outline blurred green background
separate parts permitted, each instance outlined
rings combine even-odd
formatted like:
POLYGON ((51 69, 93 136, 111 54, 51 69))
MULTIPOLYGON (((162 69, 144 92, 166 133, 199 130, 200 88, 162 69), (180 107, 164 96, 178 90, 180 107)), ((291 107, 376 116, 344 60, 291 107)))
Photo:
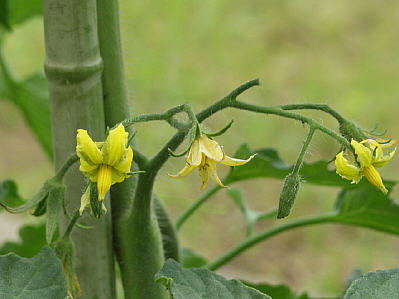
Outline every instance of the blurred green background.
MULTIPOLYGON (((399 2, 370 0, 338 1, 299 0, 271 1, 206 0, 202 1, 132 1, 122 0, 120 4, 122 36, 129 93, 132 114, 159 112, 183 102, 190 102, 197 111, 219 99, 243 82, 259 76, 263 86, 253 89, 241 96, 241 100, 264 105, 317 102, 331 105, 345 116, 370 129, 379 123, 381 130, 387 129, 390 137, 398 139, 399 83, 399 32, 396 27, 399 16, 399 2)), ((332 225, 324 225, 295 230, 269 240, 249 250, 218 271, 227 277, 288 284, 298 291, 306 290, 315 296, 337 295, 343 290, 345 280, 356 266, 366 271, 397 267, 399 259, 399 238, 365 229, 332 225)), ((0 99, 0 180, 13 177, 19 184, 21 193, 27 197, 33 194, 44 180, 53 173, 52 165, 25 124, 19 111, 9 102, 0 99)), ((224 126, 232 118, 236 119, 231 130, 217 139, 224 146, 226 153, 232 155, 241 143, 248 142, 253 148, 275 147, 286 161, 293 163, 298 155, 307 130, 300 123, 271 116, 262 116, 229 110, 225 110, 206 122, 207 126, 215 130, 224 126)), ((222 190, 196 213, 184 226, 180 234, 183 245, 194 249, 209 258, 214 259, 245 237, 244 218, 222 190)), ((45 58, 42 19, 36 18, 14 29, 5 39, 5 55, 17 77, 22 78, 42 68, 45 58)), ((172 180, 166 173, 176 173, 184 164, 184 159, 172 158, 162 170, 155 188, 159 195, 165 200, 174 219, 203 193, 199 176, 195 173, 185 180, 172 180)), ((290 218, 317 214, 332 208, 338 189, 309 186, 305 182, 290 218)), ((262 210, 277 207, 282 182, 274 180, 255 180, 234 185, 242 189, 250 206, 262 210)), ((136 138, 137 146, 151 157, 174 132, 162 122, 139 126, 136 138)), ((307 160, 330 159, 337 153, 339 146, 327 136, 317 133, 308 153, 307 160)), ((0 218, 3 236, 12 238, 20 222, 2 213, 0 218)), ((382 169, 383 178, 398 179, 399 160, 397 159, 382 169)), ((336 123, 327 116, 320 113, 307 113, 325 124, 336 129, 336 123)), ((228 171, 227 167, 218 167, 221 178, 228 171)), ((392 196, 397 197, 399 191, 395 190, 392 196)), ((267 221, 262 227, 273 224, 267 221)))

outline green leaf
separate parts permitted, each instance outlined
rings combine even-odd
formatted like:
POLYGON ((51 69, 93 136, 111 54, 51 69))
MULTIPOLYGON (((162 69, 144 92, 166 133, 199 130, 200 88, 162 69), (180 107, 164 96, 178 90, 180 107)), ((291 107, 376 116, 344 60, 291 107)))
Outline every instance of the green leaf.
MULTIPOLYGON (((251 149, 248 144, 244 144, 239 147, 236 153, 235 157, 245 159, 256 153, 257 155, 248 163, 239 167, 233 167, 224 181, 227 184, 234 182, 255 178, 270 178, 283 179, 293 170, 293 165, 289 165, 285 161, 281 159, 276 150, 269 148, 264 148, 256 150, 251 149)), ((333 171, 329 170, 328 167, 329 163, 325 161, 321 161, 313 163, 304 163, 300 173, 303 180, 308 183, 327 186, 336 186, 348 188, 354 188, 360 186, 368 185, 369 183, 363 180, 357 185, 351 184, 350 181, 343 179, 333 171)), ((396 183, 392 181, 384 181, 388 183, 396 183)))
POLYGON ((23 257, 32 257, 39 253, 41 248, 46 245, 46 241, 45 236, 46 227, 45 223, 38 225, 26 225, 22 226, 19 230, 20 242, 5 242, 0 248, 0 255, 10 253, 8 252, 13 252, 23 257))
POLYGON ((191 268, 195 267, 197 268, 205 266, 208 262, 205 258, 198 253, 193 250, 189 248, 183 248, 182 250, 182 254, 183 266, 186 268, 191 268))
POLYGON ((49 157, 52 158, 52 147, 51 128, 49 100, 47 81, 42 71, 23 81, 17 81, 11 77, 3 57, 0 54, 0 98, 4 98, 14 103, 22 112, 25 119, 36 136, 49 157))
POLYGON ((358 279, 354 280, 349 287, 345 293, 343 299, 394 299, 398 298, 399 290, 399 268, 388 270, 379 270, 372 272, 367 273, 358 279))
POLYGON ((268 295, 273 298, 280 299, 310 299, 310 297, 305 293, 299 295, 292 291, 288 286, 284 285, 273 285, 265 283, 255 284, 245 281, 243 281, 244 284, 248 286, 258 290, 263 293, 268 295))
MULTIPOLYGON (((336 204, 336 215, 333 219, 333 221, 347 224, 351 224, 370 228, 399 235, 399 227, 398 223, 399 215, 399 204, 386 196, 380 191, 372 185, 366 185, 361 188, 345 189, 339 194, 336 204)), ((390 184, 386 184, 387 188, 390 189, 392 185, 390 184)))
MULTIPOLYGON (((18 188, 14 180, 6 180, 1 182, 0 183, 0 202, 8 206, 13 207, 21 205, 25 202, 24 201, 18 192, 18 188)), ((1 206, 0 209, 2 209, 1 206)))
POLYGON ((172 299, 221 299, 255 299, 270 298, 270 297, 252 288, 246 286, 241 282, 237 280, 228 280, 221 276, 216 274, 208 269, 198 268, 185 269, 180 264, 170 258, 165 263, 162 269, 156 276, 156 280, 167 288, 172 299))
POLYGON ((49 247, 44 247, 38 255, 32 258, 23 258, 12 253, 0 257, 0 298, 25 298, 23 299, 45 298, 64 299, 67 295, 67 284, 63 268, 60 261, 49 247))

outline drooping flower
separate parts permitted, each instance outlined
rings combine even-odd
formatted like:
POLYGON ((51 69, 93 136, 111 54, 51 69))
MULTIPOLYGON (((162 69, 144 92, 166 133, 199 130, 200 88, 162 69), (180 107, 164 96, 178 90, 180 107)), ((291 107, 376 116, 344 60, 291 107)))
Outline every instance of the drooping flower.
MULTIPOLYGON (((98 194, 98 200, 103 201, 107 192, 110 190, 111 185, 122 182, 126 178, 130 176, 130 170, 133 158, 133 150, 128 144, 128 134, 121 123, 114 129, 110 130, 109 134, 105 142, 93 142, 86 130, 78 129, 76 152, 80 159, 80 171, 93 182, 97 182, 98 194)), ((82 196, 86 201, 81 203, 82 207, 87 206, 87 196, 82 196)))
POLYGON ((383 155, 382 147, 375 139, 367 139, 360 142, 360 143, 353 139, 352 138, 351 144, 355 151, 356 157, 351 153, 346 152, 347 160, 344 156, 344 152, 343 151, 337 154, 335 162, 336 171, 340 176, 357 184, 363 176, 373 185, 377 187, 386 195, 388 191, 384 185, 379 172, 375 169, 383 166, 389 162, 395 153, 396 148, 387 155, 383 155))
POLYGON ((215 141, 210 139, 207 135, 203 134, 201 137, 193 141, 187 158, 185 167, 176 175, 169 175, 174 178, 183 178, 190 174, 197 166, 203 182, 202 189, 206 187, 209 181, 210 176, 216 183, 222 187, 226 187, 218 177, 216 169, 216 163, 219 162, 228 166, 239 166, 247 163, 256 155, 253 155, 246 160, 232 158, 224 154, 222 147, 215 141))

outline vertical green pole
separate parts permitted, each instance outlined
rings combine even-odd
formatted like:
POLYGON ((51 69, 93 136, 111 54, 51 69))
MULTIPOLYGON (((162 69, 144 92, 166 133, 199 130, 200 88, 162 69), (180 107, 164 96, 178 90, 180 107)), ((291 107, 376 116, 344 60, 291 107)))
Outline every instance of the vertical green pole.
MULTIPOLYGON (((46 54, 45 70, 49 83, 51 109, 53 144, 56 168, 57 170, 71 153, 75 151, 76 143, 76 133, 78 128, 87 129, 94 140, 100 141, 104 139, 105 127, 101 75, 103 67, 98 44, 96 0, 43 0, 43 9, 45 32, 46 54)), ((98 220, 85 214, 82 220, 83 224, 93 226, 93 229, 74 229, 72 236, 75 248, 75 262, 78 279, 82 289, 82 299, 108 299, 115 298, 115 286, 114 267, 112 249, 111 212, 98 220)), ((67 187, 66 206, 70 216, 79 207, 85 179, 75 165, 67 174, 64 181, 67 187)), ((62 230, 66 228, 68 221, 64 218, 62 230)))
MULTIPOLYGON (((138 184, 134 177, 126 180, 122 183, 114 185, 111 190, 113 217, 114 245, 121 271, 125 295, 125 299, 164 299, 168 298, 167 292, 159 285, 155 283, 154 275, 162 266, 164 260, 163 255, 162 240, 158 224, 153 212, 151 198, 153 180, 141 175, 138 184), (146 192, 140 193, 140 184, 146 185, 146 192), (139 189, 134 197, 137 184, 139 189)), ((98 26, 101 55, 104 61, 103 84, 105 117, 107 126, 111 127, 130 116, 125 83, 119 25, 119 13, 118 0, 97 0, 98 12, 98 26)))

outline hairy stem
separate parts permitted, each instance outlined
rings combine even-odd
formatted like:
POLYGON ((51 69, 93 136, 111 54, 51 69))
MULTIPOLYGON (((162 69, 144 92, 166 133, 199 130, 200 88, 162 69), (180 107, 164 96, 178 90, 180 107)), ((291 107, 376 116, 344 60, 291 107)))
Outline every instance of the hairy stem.
MULTIPOLYGON (((45 69, 49 84, 54 156, 56 169, 62 171, 62 164, 75 152, 77 128, 87 129, 94 140, 103 140, 105 131, 101 74, 103 66, 99 51, 97 27, 96 0, 83 1, 77 0, 66 1, 60 0, 43 0, 43 10, 46 51, 46 58, 45 69)), ((82 288, 82 299, 104 299, 115 298, 115 285, 114 266, 111 241, 111 215, 109 213, 99 220, 86 214, 80 218, 84 225, 95 226, 90 230, 73 230, 71 234, 75 249, 76 272, 82 288)), ((67 212, 74 213, 80 205, 80 201, 85 180, 75 165, 66 174, 64 180, 67 190, 65 199, 67 212)), ((61 226, 61 233, 67 230, 70 221, 69 217, 64 217, 61 226)))

